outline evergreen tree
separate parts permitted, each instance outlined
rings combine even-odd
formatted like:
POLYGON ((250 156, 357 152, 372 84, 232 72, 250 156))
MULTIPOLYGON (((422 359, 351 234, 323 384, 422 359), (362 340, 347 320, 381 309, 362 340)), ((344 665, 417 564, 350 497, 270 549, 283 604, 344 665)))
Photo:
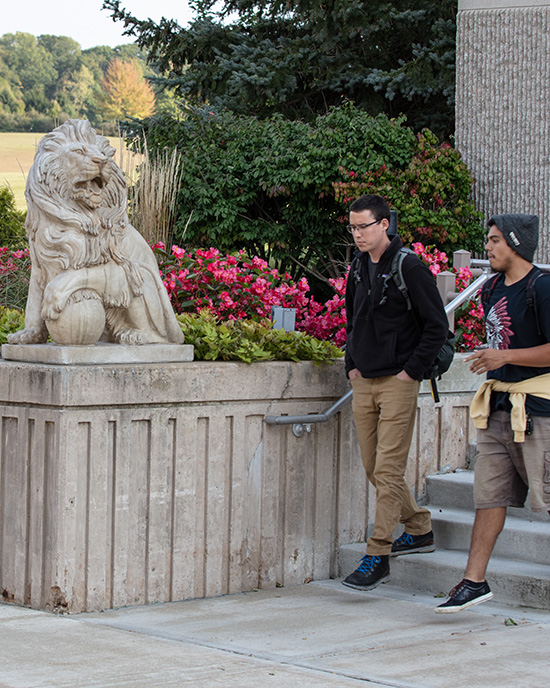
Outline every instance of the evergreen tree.
POLYGON ((14 197, 10 189, 6 187, 0 187, 0 246, 6 246, 15 245, 24 240, 25 234, 24 222, 27 213, 17 210, 14 197))
POLYGON ((227 0, 220 11, 215 0, 194 0, 195 19, 188 28, 181 28, 173 21, 162 19, 159 23, 135 18, 121 6, 121 0, 104 0, 104 7, 110 10, 115 20, 123 21, 128 34, 135 36, 140 47, 147 50, 149 59, 166 78, 165 83, 177 88, 180 95, 197 104, 206 103, 237 112, 266 117, 278 112, 289 118, 312 119, 349 99, 373 115, 382 111, 392 117, 404 112, 415 130, 428 126, 440 136, 452 135, 454 127, 455 34, 456 0, 398 0, 394 2, 353 0, 227 0))

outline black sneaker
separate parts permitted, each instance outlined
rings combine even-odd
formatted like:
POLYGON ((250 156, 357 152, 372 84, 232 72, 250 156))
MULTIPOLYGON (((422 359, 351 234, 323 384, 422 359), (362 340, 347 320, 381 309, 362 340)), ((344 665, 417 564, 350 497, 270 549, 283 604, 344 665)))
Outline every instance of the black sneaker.
POLYGON ((412 553, 426 553, 435 551, 434 536, 432 531, 430 531, 423 535, 411 535, 405 532, 397 539, 393 543, 391 552, 391 556, 395 556, 412 553))
POLYGON ((452 589, 448 595, 449 599, 444 603, 435 608, 435 613, 455 613, 491 599, 493 595, 486 581, 479 583, 474 582, 464 578, 459 584, 452 589))
POLYGON ((374 556, 366 554, 361 560, 361 564, 355 571, 342 581, 343 584, 349 587, 360 590, 372 590, 380 584, 388 581, 390 577, 389 560, 389 555, 374 556))

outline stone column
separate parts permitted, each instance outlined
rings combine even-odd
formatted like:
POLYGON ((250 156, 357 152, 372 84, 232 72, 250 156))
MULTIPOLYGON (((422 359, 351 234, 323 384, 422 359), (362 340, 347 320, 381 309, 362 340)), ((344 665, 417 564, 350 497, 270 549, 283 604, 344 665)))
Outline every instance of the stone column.
POLYGON ((456 143, 475 178, 474 195, 477 206, 485 215, 486 221, 493 213, 522 212, 538 214, 541 220, 541 235, 536 260, 540 262, 550 262, 550 234, 548 230, 550 209, 550 0, 459 0, 457 23, 457 70, 456 143))

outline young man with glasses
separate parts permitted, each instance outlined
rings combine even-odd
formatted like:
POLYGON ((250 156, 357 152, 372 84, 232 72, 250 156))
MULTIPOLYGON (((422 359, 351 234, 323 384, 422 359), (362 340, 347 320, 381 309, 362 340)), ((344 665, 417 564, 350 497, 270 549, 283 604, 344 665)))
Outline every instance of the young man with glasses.
POLYGON ((408 454, 414 426, 420 382, 446 340, 448 323, 435 281, 427 266, 412 253, 404 258, 402 270, 412 306, 411 310, 391 275, 392 259, 402 246, 399 236, 389 237, 390 209, 383 197, 368 194, 351 203, 349 230, 358 249, 348 277, 346 296, 347 332, 346 371, 353 388, 353 411, 362 458, 368 479, 376 489, 376 507, 374 529, 367 541, 367 550, 358 568, 344 579, 343 584, 359 590, 370 590, 389 579, 389 556, 417 552, 429 552, 435 549, 429 511, 418 506, 404 479, 408 454), (403 535, 394 542, 393 533, 400 521, 406 529, 403 535))

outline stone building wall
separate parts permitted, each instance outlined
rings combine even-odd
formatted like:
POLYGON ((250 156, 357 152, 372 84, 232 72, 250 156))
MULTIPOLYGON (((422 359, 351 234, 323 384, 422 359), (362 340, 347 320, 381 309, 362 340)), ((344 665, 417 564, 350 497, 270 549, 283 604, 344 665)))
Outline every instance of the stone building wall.
POLYGON ((524 212, 538 214, 541 220, 541 234, 536 261, 550 263, 550 233, 548 227, 550 216, 550 1, 494 0, 459 0, 457 23, 457 76, 456 143, 475 178, 474 199, 487 220, 492 214, 506 212, 524 212))

